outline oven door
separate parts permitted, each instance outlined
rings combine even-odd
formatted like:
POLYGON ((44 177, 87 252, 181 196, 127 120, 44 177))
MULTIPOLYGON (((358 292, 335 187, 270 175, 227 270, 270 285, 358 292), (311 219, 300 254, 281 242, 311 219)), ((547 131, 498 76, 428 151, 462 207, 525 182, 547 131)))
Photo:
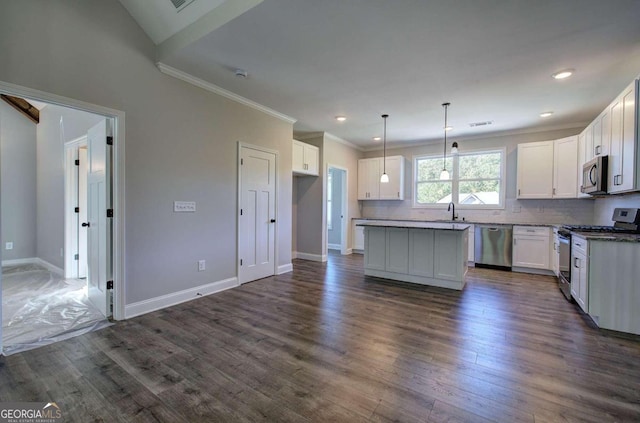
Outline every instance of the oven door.
POLYGON ((559 287, 567 299, 571 301, 571 253, 570 249, 571 247, 571 236, 569 232, 562 231, 558 231, 559 249, 559 269, 560 273, 559 280, 559 287))

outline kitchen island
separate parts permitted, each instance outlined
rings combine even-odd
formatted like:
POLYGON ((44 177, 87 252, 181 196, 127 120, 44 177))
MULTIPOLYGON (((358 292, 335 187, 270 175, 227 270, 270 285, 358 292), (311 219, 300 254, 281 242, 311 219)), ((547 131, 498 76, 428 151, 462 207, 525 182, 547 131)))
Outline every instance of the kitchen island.
POLYGON ((365 228, 364 263, 364 275, 460 290, 464 287, 467 269, 469 225, 462 223, 453 223, 394 221, 380 221, 372 220, 357 224, 365 228))

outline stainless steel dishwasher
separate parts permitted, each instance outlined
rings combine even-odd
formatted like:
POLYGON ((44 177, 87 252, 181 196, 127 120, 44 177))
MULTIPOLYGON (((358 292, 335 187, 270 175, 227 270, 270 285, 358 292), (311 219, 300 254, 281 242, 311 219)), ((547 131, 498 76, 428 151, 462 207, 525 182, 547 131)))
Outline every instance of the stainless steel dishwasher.
POLYGON ((512 249, 513 225, 491 225, 475 224, 475 264, 479 267, 495 267, 512 269, 512 249))

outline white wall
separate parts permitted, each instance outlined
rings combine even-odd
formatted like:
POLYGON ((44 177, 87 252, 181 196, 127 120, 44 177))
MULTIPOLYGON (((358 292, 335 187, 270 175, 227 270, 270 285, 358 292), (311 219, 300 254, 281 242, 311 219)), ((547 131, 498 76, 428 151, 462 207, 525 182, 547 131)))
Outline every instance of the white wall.
POLYGON ((2 1, 0 18, 0 80, 124 111, 126 115, 126 265, 126 303, 129 304, 236 276, 237 170, 237 142, 241 141, 279 151, 278 208, 278 265, 289 265, 291 254, 291 154, 292 125, 264 113, 195 87, 159 72, 154 64, 154 46, 118 1, 88 0, 71 2, 62 0, 32 0, 25 2, 2 1), (172 212, 173 200, 197 201, 197 212, 178 214, 172 212), (200 258, 207 260, 207 272, 197 272, 197 262, 200 258))
MULTIPOLYGON (((522 143, 556 139, 577 134, 581 128, 534 133, 516 134, 466 140, 453 138, 447 142, 459 141, 460 151, 506 147, 507 154, 506 175, 506 207, 501 210, 455 210, 460 218, 464 217, 468 220, 486 222, 509 223, 542 223, 591 224, 594 218, 594 201, 590 199, 542 200, 516 200, 516 192, 517 144, 522 143)), ((451 213, 446 211, 446 204, 437 209, 412 208, 413 188, 413 156, 429 154, 443 155, 443 144, 440 142, 405 148, 387 148, 387 155, 402 155, 407 159, 405 177, 405 201, 362 201, 362 216, 370 218, 417 219, 421 220, 446 219, 451 218, 451 213)), ((368 151, 366 157, 382 156, 381 151, 368 151)))
POLYGON ((612 217, 614 208, 623 208, 627 207, 632 208, 640 208, 640 193, 633 193, 635 194, 621 195, 614 195, 604 198, 599 198, 595 200, 594 215, 594 224, 599 225, 613 225, 612 217))
POLYGON ((59 253, 64 246, 64 143, 85 135, 90 128, 105 118, 93 114, 54 105, 48 105, 40 111, 40 122, 37 127, 37 257, 64 270, 64 257, 59 253))
POLYGON ((0 198, 1 212, 1 225, 0 248, 2 252, 2 260, 10 260, 30 258, 36 257, 36 124, 0 99, 0 177, 1 185, 0 198), (8 241, 13 242, 13 250, 6 250, 4 244, 8 241))

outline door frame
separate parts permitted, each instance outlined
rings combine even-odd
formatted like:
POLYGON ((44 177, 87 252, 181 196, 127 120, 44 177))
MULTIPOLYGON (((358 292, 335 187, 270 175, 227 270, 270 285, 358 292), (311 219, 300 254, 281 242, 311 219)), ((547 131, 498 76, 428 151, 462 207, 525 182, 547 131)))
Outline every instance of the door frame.
MULTIPOLYGON (((113 121, 113 156, 112 189, 113 193, 112 206, 114 213, 112 220, 113 227, 112 240, 112 267, 114 287, 113 292, 113 320, 125 320, 124 308, 126 300, 125 293, 125 260, 126 256, 125 227, 125 112, 118 110, 22 86, 0 81, 0 93, 21 97, 25 97, 52 104, 88 112, 103 116, 113 121)), ((0 326, 0 352, 2 347, 1 324, 0 326)), ((1 274, 0 276, 0 289, 1 287, 1 274)))
MULTIPOLYGON (((328 191, 327 176, 329 172, 329 169, 335 169, 340 171, 344 171, 344 176, 342 179, 341 215, 343 216, 341 224, 341 246, 340 250, 342 255, 346 255, 351 254, 348 248, 348 236, 350 225, 348 217, 348 184, 349 172, 348 168, 334 164, 328 163, 324 177, 325 187, 323 191, 323 208, 325 209, 323 225, 323 233, 327 235, 327 215, 326 211, 328 195, 328 191)), ((328 236, 324 235, 324 254, 328 255, 328 236)))
POLYGON ((64 278, 78 278, 78 264, 74 258, 72 253, 79 250, 78 235, 78 215, 74 209, 79 193, 78 187, 79 177, 75 160, 78 159, 78 153, 79 148, 87 145, 87 136, 83 135, 64 144, 64 163, 65 171, 64 198, 65 210, 64 215, 65 220, 64 229, 64 249, 65 253, 64 262, 64 278))
POLYGON ((275 155, 275 179, 274 204, 276 220, 274 230, 274 264, 273 275, 278 275, 278 270, 279 254, 278 250, 279 244, 278 229, 280 224, 278 199, 279 193, 279 151, 240 141, 237 141, 237 189, 236 193, 237 197, 236 224, 236 275, 238 285, 241 285, 240 246, 240 235, 241 231, 240 220, 240 215, 242 194, 241 175, 242 170, 241 168, 242 148, 249 148, 275 155))

